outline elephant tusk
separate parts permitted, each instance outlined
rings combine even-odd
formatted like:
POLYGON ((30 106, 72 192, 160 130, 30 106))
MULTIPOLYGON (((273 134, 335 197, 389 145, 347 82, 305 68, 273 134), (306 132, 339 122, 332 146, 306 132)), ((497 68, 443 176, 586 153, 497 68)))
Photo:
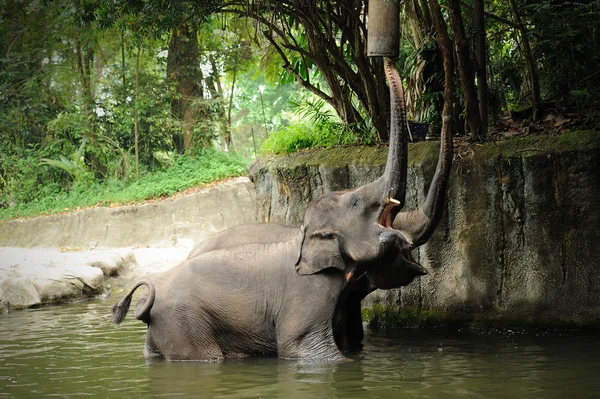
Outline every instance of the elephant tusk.
POLYGON ((401 205, 401 202, 391 197, 390 197, 386 199, 385 204, 387 205, 391 203, 397 205, 401 205))

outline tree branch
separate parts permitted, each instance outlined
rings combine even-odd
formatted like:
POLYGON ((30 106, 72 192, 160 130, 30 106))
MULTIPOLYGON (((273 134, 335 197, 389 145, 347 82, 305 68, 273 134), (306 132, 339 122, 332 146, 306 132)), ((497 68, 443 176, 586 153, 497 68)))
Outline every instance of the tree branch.
MULTIPOLYGON (((516 29, 521 29, 522 27, 518 24, 510 20, 492 13, 487 11, 484 11, 484 15, 489 18, 494 19, 500 22, 508 25, 516 29)), ((461 5, 473 11, 473 6, 467 3, 463 0, 460 0, 461 5)))

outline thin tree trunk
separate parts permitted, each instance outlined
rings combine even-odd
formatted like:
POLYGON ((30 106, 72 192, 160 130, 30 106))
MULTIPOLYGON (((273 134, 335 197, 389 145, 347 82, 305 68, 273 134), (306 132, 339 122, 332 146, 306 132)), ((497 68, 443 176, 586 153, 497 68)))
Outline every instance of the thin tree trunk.
POLYGON ((139 177, 139 129, 138 108, 139 86, 139 69, 140 51, 140 47, 138 44, 136 57, 135 76, 135 97, 133 113, 134 113, 134 149, 135 155, 136 173, 136 177, 139 177))
MULTIPOLYGON (((201 83, 201 71, 199 67, 199 51, 197 35, 197 26, 191 22, 187 22, 173 29, 170 43, 167 61, 167 76, 177 83, 177 90, 179 97, 171 102, 171 111, 174 117, 181 121, 181 134, 174 137, 175 148, 180 154, 189 149, 192 143, 194 127, 200 111, 198 106, 193 103, 204 97, 201 83)), ((203 138, 202 147, 207 147, 211 144, 209 139, 203 138)))
POLYGON ((215 119, 219 121, 220 133, 226 151, 233 150, 234 145, 228 123, 228 119, 225 101, 225 97, 219 76, 218 70, 215 58, 213 55, 209 55, 209 60, 211 67, 211 73, 206 77, 205 81, 212 98, 218 106, 218 111, 214 111, 217 116, 215 119))
POLYGON ((252 124, 250 127, 251 129, 251 134, 253 143, 254 157, 256 160, 257 156, 256 145, 255 136, 252 124))
POLYGON ((453 84, 454 64, 452 46, 452 42, 449 37, 447 30, 447 27, 442 14, 441 9, 437 0, 429 0, 430 9, 438 37, 439 44, 442 51, 443 57, 445 79, 444 96, 444 101, 443 116, 453 116, 453 84))
POLYGON ((428 29, 434 26, 430 9, 427 3, 427 0, 419 0, 420 4, 419 5, 422 13, 424 25, 425 25, 426 29, 428 29))
POLYGON ((476 51, 477 73, 477 88, 479 104, 479 112, 481 120, 481 133, 482 137, 487 137, 488 115, 488 101, 487 70, 486 66, 487 62, 486 51, 486 38, 485 31, 484 8, 483 0, 474 0, 474 20, 475 42, 476 51))
POLYGON ((526 28, 522 22, 517 4, 515 0, 510 0, 514 15, 515 21, 519 27, 522 44, 523 52, 527 67, 530 81, 531 95, 533 112, 531 118, 536 121, 539 117, 543 109, 543 105, 541 99, 537 66, 535 62, 528 37, 528 33, 526 28))
POLYGON ((76 43, 76 52, 77 66, 82 87, 83 97, 82 95, 84 113, 90 124, 90 135, 93 136, 94 130, 93 121, 94 117, 93 112, 93 99, 91 89, 90 68, 89 64, 91 61, 91 48, 88 48, 84 55, 81 40, 77 38, 76 43))
POLYGON ((266 119, 266 117, 263 99, 262 92, 261 88, 260 90, 259 88, 259 94, 261 105, 263 117, 263 121, 265 132, 265 137, 268 138, 269 136, 266 119))
POLYGON ((227 117, 227 130, 228 134, 227 139, 231 142, 233 142, 232 134, 231 129, 232 129, 231 116, 235 85, 236 85, 239 54, 240 48, 239 50, 239 43, 236 49, 236 53, 233 72, 232 81, 231 91, 230 91, 228 108, 227 117))
POLYGON ((474 82, 475 78, 473 68, 473 63, 469 55, 469 48, 466 36, 461 12, 459 4, 459 0, 448 0, 448 4, 450 12, 455 41, 455 45, 457 53, 458 67, 462 85, 465 103, 466 117, 471 131, 472 137, 481 137, 481 120, 479 112, 479 102, 474 82))
POLYGON ((510 108, 506 91, 505 87, 506 87, 503 76, 502 68, 501 63, 502 65, 502 60, 501 58, 498 64, 498 74, 500 82, 501 90, 503 96, 505 101, 507 111, 511 109, 510 108))
POLYGON ((121 31, 121 58, 122 66, 121 64, 122 72, 122 80, 124 92, 125 92, 126 88, 126 76, 125 55, 125 46, 124 33, 122 29, 121 31))

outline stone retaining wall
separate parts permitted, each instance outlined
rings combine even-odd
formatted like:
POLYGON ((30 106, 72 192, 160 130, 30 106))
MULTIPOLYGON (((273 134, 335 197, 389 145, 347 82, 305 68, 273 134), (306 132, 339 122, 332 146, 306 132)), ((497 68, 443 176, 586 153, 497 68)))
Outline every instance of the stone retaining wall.
MULTIPOLYGON (((457 320, 541 324, 591 325, 600 322, 600 132, 576 132, 561 136, 518 139, 458 151, 452 174, 448 202, 443 220, 429 242, 413 253, 431 273, 401 289, 375 292, 362 305, 384 304, 383 311, 403 311, 444 321, 457 320)), ((256 184, 259 221, 299 224, 309 201, 324 192, 358 186, 372 180, 383 172, 386 148, 342 148, 307 152, 258 161, 250 170, 250 177, 256 184)), ((438 143, 418 143, 410 146, 407 203, 407 210, 414 209, 424 198, 437 161, 438 143)))
POLYGON ((234 225, 255 222, 255 198, 253 184, 246 178, 238 178, 199 191, 189 195, 163 201, 139 205, 110 208, 103 207, 88 209, 66 214, 40 217, 22 220, 0 221, 0 247, 79 247, 85 249, 92 247, 101 247, 116 248, 134 246, 173 246, 183 239, 196 240, 234 225))

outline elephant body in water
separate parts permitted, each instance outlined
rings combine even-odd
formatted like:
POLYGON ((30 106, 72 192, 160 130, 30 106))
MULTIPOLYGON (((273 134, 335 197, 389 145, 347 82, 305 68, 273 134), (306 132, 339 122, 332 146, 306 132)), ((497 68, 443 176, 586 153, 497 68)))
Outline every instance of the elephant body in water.
POLYGON ((135 317, 148 324, 145 355, 161 355, 170 360, 216 360, 225 358, 275 354, 284 358, 335 360, 344 359, 340 349, 347 349, 357 338, 352 336, 360 319, 360 301, 365 294, 375 289, 407 284, 416 276, 427 273, 422 267, 411 260, 410 250, 428 239, 442 212, 452 154, 450 120, 445 118, 440 159, 424 207, 414 212, 400 212, 406 192, 407 148, 406 120, 401 82, 393 62, 386 59, 385 64, 392 99, 390 143, 384 174, 375 181, 352 190, 326 194, 310 203, 300 228, 271 227, 283 234, 278 240, 264 239, 246 240, 235 235, 266 227, 240 227, 232 231, 232 245, 202 249, 154 282, 142 279, 113 309, 113 321, 118 325, 126 315, 134 290, 143 285, 149 288, 136 305, 135 317))
MULTIPOLYGON (((415 263, 405 264, 393 262, 381 263, 367 270, 362 275, 348 281, 341 294, 334 315, 332 328, 336 344, 343 351, 357 351, 362 348, 363 330, 361 308, 361 301, 369 294, 377 289, 389 289, 408 285, 415 277, 427 274, 427 270, 415 263)), ((236 226, 212 235, 201 242, 190 251, 189 260, 208 252, 247 245, 273 245, 290 240, 299 234, 300 228, 271 223, 267 224, 253 224, 236 226)))

